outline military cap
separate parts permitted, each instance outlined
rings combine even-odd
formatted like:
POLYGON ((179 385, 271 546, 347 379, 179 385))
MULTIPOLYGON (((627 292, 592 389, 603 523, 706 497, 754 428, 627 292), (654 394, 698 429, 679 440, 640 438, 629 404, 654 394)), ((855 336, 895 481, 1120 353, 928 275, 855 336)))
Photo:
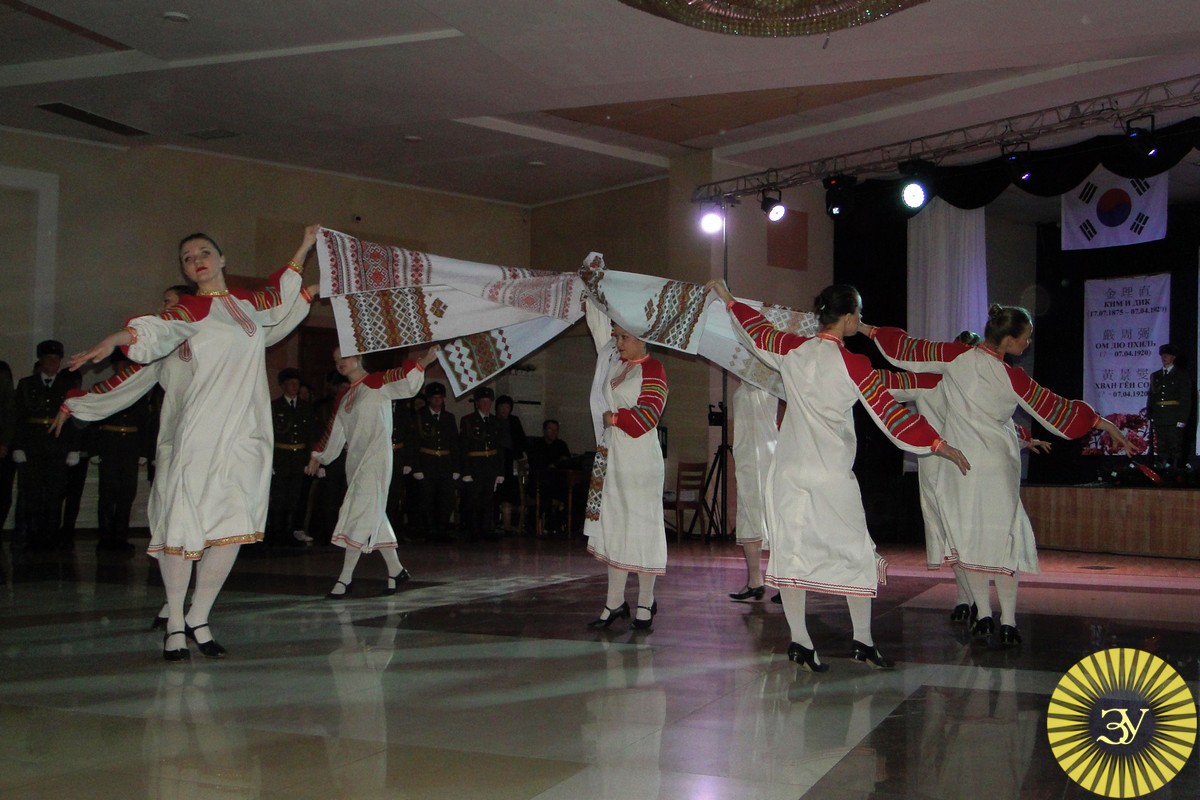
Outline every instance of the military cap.
POLYGON ((279 372, 277 380, 279 385, 281 385, 289 380, 295 380, 302 381, 302 373, 296 368, 292 367, 288 367, 279 372))
POLYGON ((424 393, 426 397, 437 395, 442 396, 446 396, 446 388, 441 382, 432 382, 427 385, 424 393))
POLYGON ((477 402, 482 399, 494 399, 494 391, 489 387, 480 387, 475 390, 473 394, 473 400, 477 402))
POLYGON ((64 356, 64 348, 62 342, 55 340, 45 340, 37 344, 36 351, 36 355, 38 359, 48 355, 56 355, 60 357, 64 356))

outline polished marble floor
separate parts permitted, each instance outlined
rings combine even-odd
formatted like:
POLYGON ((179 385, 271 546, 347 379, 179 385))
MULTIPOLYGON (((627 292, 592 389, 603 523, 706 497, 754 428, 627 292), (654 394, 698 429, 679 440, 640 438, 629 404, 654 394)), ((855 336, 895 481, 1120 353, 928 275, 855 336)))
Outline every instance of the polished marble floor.
MULTIPOLYGON (((1048 696, 1065 671, 1087 654, 1113 646, 1151 650, 1179 670, 1195 696, 1200 646, 1200 563, 1044 552, 1043 573, 1022 583, 1019 650, 975 644, 947 616, 955 594, 951 574, 925 571, 922 551, 881 547, 894 566, 875 606, 875 641, 899 666, 893 672, 876 672, 849 659, 850 623, 843 599, 810 594, 810 627, 829 672, 802 673, 783 656, 789 640, 780 605, 726 599, 745 579, 739 552, 732 544, 672 543, 668 575, 657 584, 660 613, 651 632, 634 632, 623 621, 600 633, 584 626, 601 609, 605 577, 580 540, 509 539, 478 545, 404 545, 400 556, 415 578, 392 597, 382 597, 384 567, 378 556, 364 557, 349 601, 324 601, 340 564, 341 550, 288 550, 240 557, 211 621, 230 657, 169 666, 158 656, 162 639, 147 630, 163 595, 149 558, 98 557, 85 539, 73 553, 14 563, 5 544, 0 559, 0 798, 513 798, 620 798, 789 799, 1095 797, 1069 781, 1050 753, 1045 731, 1048 696)), ((1195 752, 1176 779, 1148 797, 1200 797, 1200 770, 1195 752)))

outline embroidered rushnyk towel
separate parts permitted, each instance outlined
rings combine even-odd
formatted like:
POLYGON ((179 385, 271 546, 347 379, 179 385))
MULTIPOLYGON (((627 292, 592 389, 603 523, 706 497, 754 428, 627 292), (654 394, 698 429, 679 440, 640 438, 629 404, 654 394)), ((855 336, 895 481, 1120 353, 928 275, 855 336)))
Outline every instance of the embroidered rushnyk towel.
POLYGON ((362 240, 324 227, 318 231, 318 255, 322 296, 330 298, 343 354, 358 354, 443 341, 439 357, 457 396, 492 377, 557 336, 582 316, 582 282, 577 274, 525 269, 459 260, 362 240))
MULTIPOLYGON (((759 359, 754 350, 748 348, 738 339, 727 311, 718 299, 706 297, 704 285, 606 269, 601 255, 594 254, 580 271, 587 301, 594 303, 617 324, 648 342, 682 352, 700 355, 742 379, 783 399, 784 393, 779 373, 759 359)), ((770 322, 783 330, 805 336, 816 335, 818 325, 814 314, 752 300, 743 301, 761 312, 770 322)))

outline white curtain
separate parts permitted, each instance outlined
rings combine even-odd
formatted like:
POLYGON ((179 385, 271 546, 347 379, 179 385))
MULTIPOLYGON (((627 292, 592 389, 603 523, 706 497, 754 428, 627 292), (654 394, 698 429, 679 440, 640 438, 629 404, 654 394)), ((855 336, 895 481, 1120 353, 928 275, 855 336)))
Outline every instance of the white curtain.
POLYGON ((963 211, 935 197, 923 210, 908 221, 907 240, 908 308, 907 329, 912 335, 937 341, 952 341, 962 330, 972 330, 982 335, 987 316, 987 284, 984 208, 963 211))

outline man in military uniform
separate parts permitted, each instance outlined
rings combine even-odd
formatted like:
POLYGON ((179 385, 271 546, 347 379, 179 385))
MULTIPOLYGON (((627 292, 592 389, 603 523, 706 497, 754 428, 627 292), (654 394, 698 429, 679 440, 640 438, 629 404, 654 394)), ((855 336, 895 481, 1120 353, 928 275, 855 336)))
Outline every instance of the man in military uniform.
POLYGON ((305 522, 298 514, 305 477, 304 472, 312 448, 320 434, 317 427, 316 413, 311 403, 300 399, 301 374, 298 369, 290 367, 279 371, 278 382, 283 394, 272 402, 272 416, 275 439, 268 519, 265 537, 267 544, 274 547, 285 545, 302 546, 312 542, 312 538, 304 532, 305 522))
POLYGON ((414 509, 405 507, 407 503, 405 488, 408 477, 413 471, 412 460, 414 456, 416 431, 414 401, 410 398, 392 401, 392 413, 393 417, 392 438, 393 468, 385 510, 390 524, 402 541, 408 541, 408 527, 405 523, 404 517, 406 510, 411 517, 414 509))
POLYGON ((1173 344, 1163 344, 1159 350, 1163 368, 1152 373, 1146 408, 1152 424, 1156 460, 1170 466, 1179 467, 1187 463, 1184 444, 1184 431, 1191 413, 1195 388, 1188 374, 1175 364, 1179 351, 1173 344))
POLYGON ((503 480, 503 455, 501 451, 499 420, 492 413, 494 394, 491 388, 481 387, 474 391, 475 411, 462 419, 460 429, 460 443, 463 455, 462 467, 461 504, 464 530, 469 539, 495 538, 496 522, 494 492, 503 480))
POLYGON ((425 537, 429 541, 450 541, 449 522, 455 501, 455 482, 460 478, 460 446, 458 432, 454 415, 445 410, 446 388, 440 382, 430 382, 425 389, 426 407, 418 412, 416 419, 416 450, 412 476, 420 484, 421 512, 425 537))
POLYGON ((58 539, 68 466, 78 465, 80 457, 77 444, 78 433, 72 429, 65 430, 62 437, 53 437, 48 430, 71 385, 68 376, 60 371, 64 350, 60 341, 46 340, 36 345, 37 361, 33 374, 21 379, 16 387, 14 407, 16 428, 12 448, 14 461, 18 466, 18 496, 14 544, 17 548, 48 549, 58 545, 67 548, 73 544, 58 539))
MULTIPOLYGON (((92 427, 92 451, 99 464, 98 509, 98 534, 97 551, 105 551, 131 553, 135 548, 128 540, 132 505, 137 493, 139 465, 147 462, 155 443, 149 436, 150 397, 147 392, 130 406, 100 421, 92 427)), ((122 351, 117 348, 109 359, 114 376, 131 367, 131 363, 122 351)))

